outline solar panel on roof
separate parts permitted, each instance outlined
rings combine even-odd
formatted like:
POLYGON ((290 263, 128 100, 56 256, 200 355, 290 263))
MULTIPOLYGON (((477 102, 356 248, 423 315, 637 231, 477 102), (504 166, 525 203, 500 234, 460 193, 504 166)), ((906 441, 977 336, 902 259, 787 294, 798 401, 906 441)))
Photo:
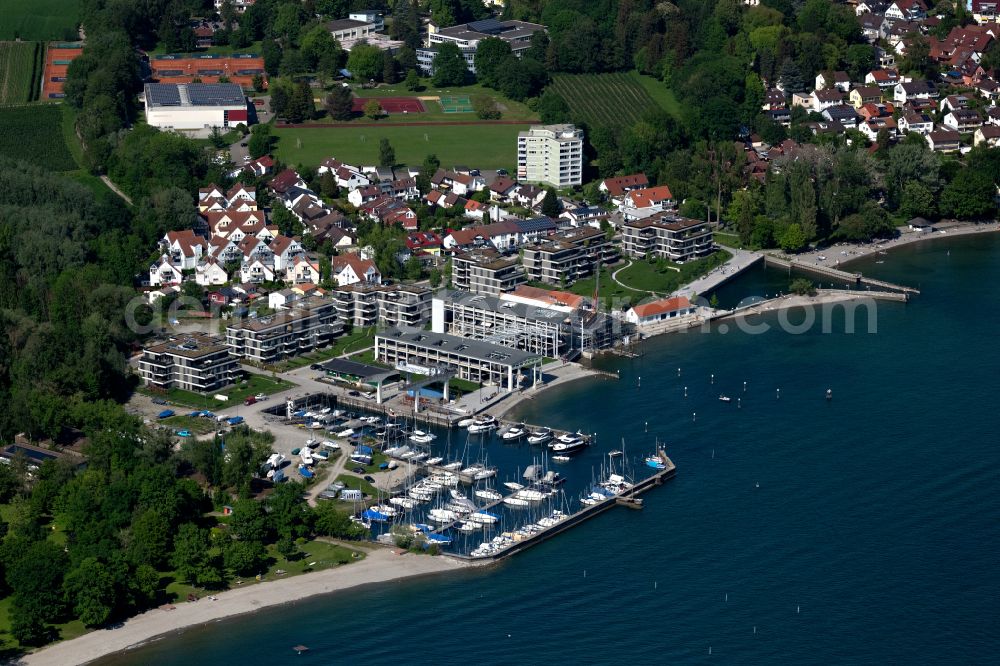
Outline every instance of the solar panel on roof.
POLYGON ((177 86, 169 84, 150 84, 146 86, 146 98, 149 103, 156 106, 181 106, 181 98, 177 86))
POLYGON ((187 86, 188 97, 192 105, 201 106, 234 105, 245 104, 245 99, 241 87, 237 84, 228 83, 216 84, 202 84, 192 83, 187 86))
POLYGON ((466 24, 466 27, 470 30, 485 33, 496 33, 500 32, 505 28, 498 20, 491 18, 472 22, 466 24))

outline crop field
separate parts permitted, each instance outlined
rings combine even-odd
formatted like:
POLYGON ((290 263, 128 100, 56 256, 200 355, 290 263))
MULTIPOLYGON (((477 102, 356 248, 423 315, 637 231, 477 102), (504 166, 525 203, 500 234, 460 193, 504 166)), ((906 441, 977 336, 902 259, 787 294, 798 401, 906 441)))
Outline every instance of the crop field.
POLYGON ((74 170, 77 166, 66 144, 66 138, 62 127, 63 113, 59 105, 42 104, 7 108, 0 108, 0 125, 3 129, 0 133, 0 155, 13 155, 47 169, 60 172, 74 170))
POLYGON ((22 104, 38 99, 39 79, 41 75, 43 45, 38 42, 6 42, 0 42, 0 106, 22 104))
POLYGON ((44 41, 74 39, 78 38, 77 25, 79 20, 80 0, 0 0, 0 40, 35 40, 44 41))
POLYGON ((447 125, 442 123, 437 125, 409 126, 390 124, 360 127, 347 124, 304 128, 276 128, 273 133, 279 138, 276 157, 290 165, 316 166, 324 159, 332 157, 354 164, 377 164, 379 159, 380 138, 387 138, 395 149, 397 164, 420 165, 428 154, 435 153, 446 169, 461 164, 480 169, 513 168, 516 162, 517 133, 528 129, 528 124, 487 124, 447 125))
POLYGON ((678 114, 679 110, 670 90, 654 79, 641 76, 636 72, 603 74, 558 74, 554 76, 550 87, 567 102, 572 117, 583 121, 592 126, 629 126, 640 120, 647 110, 659 107, 674 115, 678 114))

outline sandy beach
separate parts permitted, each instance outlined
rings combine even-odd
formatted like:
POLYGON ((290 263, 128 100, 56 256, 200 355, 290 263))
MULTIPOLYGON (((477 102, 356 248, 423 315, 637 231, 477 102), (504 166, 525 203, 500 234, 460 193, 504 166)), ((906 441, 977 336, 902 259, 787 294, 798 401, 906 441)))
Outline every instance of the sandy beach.
POLYGON ((899 237, 889 240, 866 244, 842 243, 819 250, 815 250, 794 255, 795 261, 812 263, 817 265, 847 270, 849 264, 862 258, 884 251, 888 252, 897 247, 919 242, 929 242, 935 240, 982 233, 1000 232, 1000 222, 974 223, 952 221, 935 224, 933 232, 904 231, 899 237), (821 260, 821 256, 826 258, 821 260))
POLYGON ((398 554, 392 549, 374 548, 364 560, 337 568, 249 586, 217 593, 214 601, 206 597, 195 602, 174 604, 171 610, 153 609, 128 620, 116 628, 104 630, 99 629, 74 639, 53 645, 23 657, 15 663, 33 666, 64 666, 88 663, 98 658, 126 650, 166 634, 318 595, 331 593, 367 584, 387 582, 412 577, 454 571, 471 565, 449 557, 417 555, 409 553, 398 554))

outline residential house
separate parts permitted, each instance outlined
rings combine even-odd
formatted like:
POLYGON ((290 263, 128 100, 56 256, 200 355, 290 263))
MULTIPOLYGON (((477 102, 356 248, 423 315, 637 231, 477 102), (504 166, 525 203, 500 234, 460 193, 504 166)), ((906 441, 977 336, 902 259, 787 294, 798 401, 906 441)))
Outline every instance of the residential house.
POLYGON ((822 112, 823 117, 832 122, 836 122, 846 128, 852 128, 856 127, 858 114, 853 106, 845 104, 840 104, 828 107, 822 112))
POLYGON ((870 43, 874 43, 882 37, 884 24, 886 21, 884 16, 880 14, 870 13, 865 13, 858 20, 864 38, 870 43))
POLYGON ((223 262, 214 257, 203 257, 195 269, 195 279, 196 283, 202 286, 219 285, 226 284, 229 280, 229 276, 224 267, 223 262))
POLYGON ((174 388, 205 394, 214 392, 232 383, 240 374, 239 360, 231 355, 220 337, 196 333, 189 333, 148 345, 144 348, 138 363, 138 372, 145 385, 164 390, 174 388))
POLYGON ((868 13, 883 15, 890 4, 889 0, 859 0, 855 7, 855 14, 860 17, 868 13))
POLYGON ((884 14, 886 18, 896 20, 915 21, 927 18, 927 6, 923 0, 893 0, 886 9, 884 14))
POLYGON ((971 109, 957 109, 945 115, 943 119, 943 124, 946 128, 958 131, 962 133, 967 133, 972 132, 983 125, 983 121, 982 117, 978 111, 971 109))
POLYGON ((275 311, 290 308, 293 303, 301 298, 301 295, 289 288, 268 293, 268 308, 275 311))
POLYGON ((844 99, 844 94, 839 88, 830 88, 828 89, 821 89, 815 90, 810 94, 811 106, 812 110, 816 112, 820 112, 832 106, 842 104, 844 99))
POLYGON ((510 195, 511 202, 516 205, 531 209, 537 208, 542 202, 546 194, 546 190, 535 185, 529 184, 519 184, 510 195))
POLYGON ((490 197, 491 201, 505 202, 509 202, 512 195, 517 185, 516 181, 504 176, 500 176, 493 181, 489 186, 490 197))
POLYGON ((978 23, 989 23, 997 21, 1000 16, 1000 1, 996 0, 970 0, 970 7, 973 19, 978 23))
POLYGON ((964 94, 946 95, 939 103, 938 108, 941 113, 969 108, 970 103, 972 98, 964 94))
POLYGON ((913 81, 911 82, 902 82, 895 85, 893 96, 894 101, 900 104, 904 104, 913 99, 928 99, 937 98, 938 94, 935 85, 928 81, 913 81))
POLYGON ((189 229, 185 230, 168 232, 160 242, 160 246, 182 270, 193 270, 202 256, 206 254, 207 241, 189 229))
POLYGON ((213 236, 208 245, 207 255, 215 259, 224 264, 242 260, 242 253, 238 245, 230 239, 220 236, 213 236))
POLYGON ((620 209, 625 219, 637 219, 648 216, 657 212, 674 208, 675 204, 672 193, 667 185, 632 190, 625 195, 620 209))
POLYGON ((557 224, 553 219, 546 216, 535 217, 537 218, 523 219, 514 219, 509 221, 518 229, 518 244, 524 244, 532 242, 536 242, 554 233, 557 229, 557 224))
POLYGON ((573 227, 577 227, 587 225, 599 228, 602 220, 608 220, 609 216, 607 211, 602 208, 595 206, 582 206, 578 207, 565 209, 558 217, 569 220, 573 227))
POLYGON ((880 103, 882 100, 882 89, 875 85, 869 86, 860 86, 853 89, 849 95, 849 100, 852 106, 856 109, 868 103, 880 103))
POLYGON ((868 140, 873 142, 877 140, 879 132, 883 130, 887 130, 890 139, 895 138, 897 134, 897 125, 896 120, 888 116, 870 118, 859 125, 858 129, 868 140))
POLYGON ((343 326, 337 322, 335 305, 332 301, 316 297, 301 299, 293 303, 291 308, 272 315, 235 321, 226 328, 226 344, 232 357, 242 358, 262 364, 271 364, 284 358, 308 352, 325 345, 343 331, 343 326))
POLYGON ((920 134, 925 136, 934 130, 934 124, 932 118, 925 113, 921 113, 913 112, 900 117, 898 121, 898 129, 903 132, 920 134))
POLYGON ((388 196, 382 196, 359 207, 359 212, 372 220, 381 222, 385 226, 391 226, 397 224, 406 230, 414 230, 418 228, 417 214, 403 202, 388 196))
POLYGON ((464 206, 465 212, 465 217, 478 220, 482 220, 489 210, 488 206, 476 200, 471 199, 466 201, 464 206))
POLYGON ((469 174, 459 173, 442 169, 438 169, 431 179, 431 185, 437 189, 444 189, 449 190, 459 196, 467 197, 476 192, 485 189, 486 185, 486 181, 482 176, 469 174))
POLYGON ((183 281, 183 273, 179 266, 175 265, 169 254, 164 254, 150 266, 149 273, 149 282, 150 286, 172 285, 179 284, 183 281))
POLYGON ((326 173, 331 173, 335 176, 338 187, 344 188, 349 190, 367 186, 372 184, 372 179, 357 167, 343 163, 333 158, 328 158, 321 163, 317 170, 317 175, 322 175, 326 173))
POLYGON ((273 256, 274 266, 276 272, 281 272, 286 271, 296 258, 304 255, 305 251, 297 239, 280 235, 273 240, 268 247, 273 256))
POLYGON ((466 249, 487 246, 491 246, 501 251, 514 250, 520 244, 520 231, 513 221, 506 220, 486 225, 469 227, 463 229, 450 231, 444 238, 443 243, 444 250, 466 249))
POLYGON ((277 277, 271 265, 256 257, 247 261, 241 266, 240 271, 241 281, 247 283, 258 284, 264 282, 274 282, 277 277))
POLYGON ((399 326, 422 327, 431 319, 432 293, 428 288, 411 285, 397 285, 387 286, 357 284, 337 288, 330 294, 336 308, 338 319, 351 325, 356 328, 366 328, 378 326, 399 326))
POLYGON ((374 262, 369 259, 364 259, 355 254, 348 253, 332 257, 331 262, 331 276, 338 286, 343 286, 360 283, 373 284, 381 284, 382 276, 374 262))
POLYGON ((818 73, 815 79, 815 90, 838 89, 845 94, 850 90, 851 83, 850 78, 846 72, 842 71, 827 71, 818 73))
POLYGON ((957 152, 960 148, 960 135, 958 131, 952 130, 936 130, 929 133, 926 138, 928 145, 932 151, 941 152, 957 152))
POLYGON ((234 303, 234 301, 238 301, 241 295, 235 290, 229 287, 224 287, 210 292, 207 295, 209 302, 220 307, 227 307, 234 303))
MULTIPOLYGON (((599 191, 607 195, 613 204, 617 206, 621 204, 623 197, 630 191, 637 189, 643 189, 649 187, 649 182, 647 176, 643 173, 638 173, 612 178, 607 178, 601 181, 598 186, 599 191)), ((784 107, 784 94, 779 91, 777 91, 781 98, 781 106, 784 107)), ((765 99, 765 108, 769 100, 765 99)), ((768 107, 763 110, 769 110, 768 107)))
POLYGON ((608 238, 601 230, 586 226, 558 233, 539 242, 527 245, 522 250, 523 255, 522 260, 527 278, 531 281, 557 285, 567 285, 594 273, 599 266, 614 259, 616 252, 608 238))
POLYGON ((883 90, 894 89, 901 81, 900 77, 897 71, 893 69, 878 69, 870 72, 865 76, 865 85, 874 85, 883 90))
POLYGON ((405 242, 406 248, 412 253, 424 253, 437 256, 441 254, 442 246, 442 237, 433 231, 413 231, 407 234, 405 242))
MULTIPOLYGON (((222 211, 209 211, 203 214, 210 232, 213 238, 217 236, 225 238, 229 237, 233 230, 251 224, 261 227, 265 226, 265 215, 263 211, 242 211, 224 210, 222 211)), ((239 242, 245 234, 241 234, 239 237, 233 238, 234 242, 239 242)))
MULTIPOLYGON (((766 92, 762 106, 762 110, 769 111, 787 108, 787 98, 782 90, 775 88, 769 88, 766 92)), ((648 184, 639 186, 644 188, 648 184)))
POLYGON ((274 177, 268 184, 269 187, 276 196, 281 197, 292 188, 307 189, 307 185, 298 173, 291 169, 286 169, 274 177))
POLYGON ((319 263, 309 259, 303 255, 297 255, 286 268, 286 281, 295 284, 309 283, 316 284, 320 282, 321 276, 319 263))
POLYGON ((453 191, 441 190, 430 190, 424 198, 428 205, 436 206, 447 209, 458 206, 464 209, 468 201, 453 191))
POLYGON ((974 134, 973 145, 978 146, 984 143, 989 147, 996 147, 1000 146, 1000 127, 993 125, 985 125, 975 130, 974 134))

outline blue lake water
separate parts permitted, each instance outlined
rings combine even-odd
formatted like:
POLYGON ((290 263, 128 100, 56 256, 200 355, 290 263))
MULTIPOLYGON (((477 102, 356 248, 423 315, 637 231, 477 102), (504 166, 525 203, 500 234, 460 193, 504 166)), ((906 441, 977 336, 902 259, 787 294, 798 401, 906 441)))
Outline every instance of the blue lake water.
MULTIPOLYGON (((820 324, 797 336, 778 330, 776 315, 759 320, 773 329, 760 335, 718 329, 661 337, 646 343, 642 357, 601 359, 600 367, 620 371, 621 380, 584 380, 543 394, 518 409, 525 421, 599 433, 594 449, 559 469, 567 475, 588 478, 607 450, 622 446, 645 452, 659 439, 679 468, 675 479, 647 494, 644 511, 616 509, 492 568, 358 589, 196 629, 102 662, 108 664, 335 664, 349 660, 372 664, 638 663, 700 662, 893 663, 994 663, 1000 646, 1000 410, 997 406, 1000 237, 946 239, 897 249, 879 265, 873 259, 854 265, 867 274, 919 287, 924 292, 908 303, 879 303, 876 313, 877 334, 867 334, 868 314, 857 315, 855 334, 844 334, 843 310, 833 314, 827 335, 820 324), (301 642, 312 650, 298 657, 290 648, 301 642), (721 392, 735 399, 728 405, 717 400, 721 392)), ((749 295, 787 290, 788 274, 761 268, 718 290, 724 306, 749 295)))

